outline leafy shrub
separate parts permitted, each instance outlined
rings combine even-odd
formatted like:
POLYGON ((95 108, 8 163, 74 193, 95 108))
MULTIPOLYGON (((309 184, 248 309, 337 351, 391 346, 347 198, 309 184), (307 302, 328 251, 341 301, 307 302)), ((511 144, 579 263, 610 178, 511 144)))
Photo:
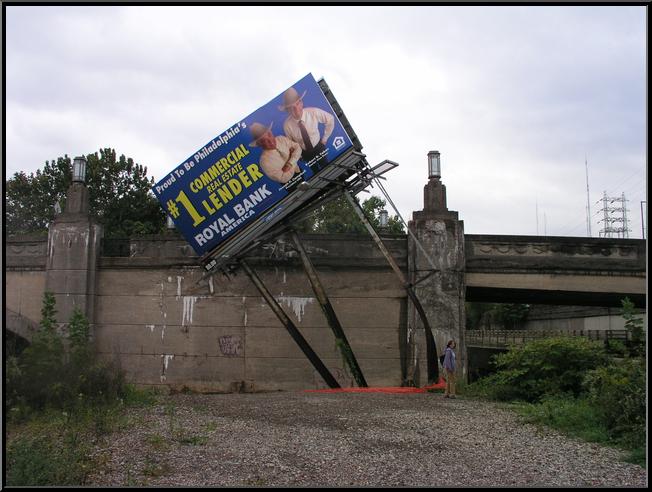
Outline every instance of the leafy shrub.
POLYGON ((565 394, 577 395, 581 393, 584 376, 586 372, 606 364, 607 358, 602 343, 588 340, 583 338, 559 337, 532 341, 520 347, 512 347, 508 352, 495 356, 496 373, 484 379, 482 384, 489 397, 503 401, 519 400, 531 402, 536 402, 546 395, 565 394))
POLYGON ((601 410, 602 419, 613 437, 631 445, 638 446, 645 444, 646 426, 646 380, 645 359, 633 359, 613 360, 609 366, 597 368, 587 373, 584 382, 584 387, 591 402, 601 410))
POLYGON ((636 316, 634 303, 627 297, 620 301, 623 307, 622 316, 625 321, 625 328, 629 333, 629 341, 628 346, 630 355, 635 356, 645 356, 645 341, 644 320, 640 317, 636 316))
POLYGON ((626 345, 623 341, 615 339, 611 339, 606 341, 605 346, 608 354, 617 357, 626 357, 629 353, 626 345))
POLYGON ((108 402, 121 398, 125 391, 125 382, 123 373, 108 363, 98 360, 89 341, 89 323, 79 309, 74 310, 68 326, 68 349, 66 350, 63 336, 57 332, 54 315, 56 312, 54 298, 51 294, 46 292, 43 303, 41 328, 34 336, 31 344, 17 357, 9 357, 5 362, 6 408, 10 410, 13 417, 26 417, 30 410, 39 410, 49 407, 64 409, 70 409, 80 404, 108 402))
POLYGON ((8 425, 17 424, 6 444, 6 476, 8 485, 50 486, 83 485, 89 470, 95 464, 89 452, 91 436, 97 438, 108 435, 119 421, 119 415, 124 403, 150 404, 154 399, 153 395, 126 384, 122 371, 108 363, 97 359, 89 340, 89 323, 80 310, 75 309, 68 325, 67 347, 64 338, 57 332, 54 297, 46 292, 43 305, 41 328, 34 337, 31 345, 16 356, 7 357, 5 362, 6 406, 9 416, 8 425))

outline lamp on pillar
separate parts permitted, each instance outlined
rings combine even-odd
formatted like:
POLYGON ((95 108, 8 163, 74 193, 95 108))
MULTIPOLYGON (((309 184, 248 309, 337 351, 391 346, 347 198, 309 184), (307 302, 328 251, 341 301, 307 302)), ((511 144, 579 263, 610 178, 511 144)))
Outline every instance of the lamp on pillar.
POLYGON ((428 151, 428 171, 429 179, 424 188, 424 212, 447 211, 446 200, 446 191, 441 179, 441 160, 439 151, 428 151))
POLYGON ((73 163, 73 182, 78 182, 85 183, 86 169, 87 162, 85 157, 80 156, 74 158, 73 163))
POLYGON ((388 225, 388 214, 387 210, 383 209, 379 212, 379 219, 380 227, 381 231, 385 231, 387 229, 388 225))
POLYGON ((88 196, 88 190, 85 184, 87 161, 85 157, 81 156, 74 158, 72 166, 72 183, 67 192, 65 210, 66 213, 79 214, 87 214, 89 209, 88 196))
POLYGON ((440 152, 438 151, 430 151, 428 154, 428 163, 429 179, 433 179, 433 178, 437 179, 441 178, 441 173, 440 152))

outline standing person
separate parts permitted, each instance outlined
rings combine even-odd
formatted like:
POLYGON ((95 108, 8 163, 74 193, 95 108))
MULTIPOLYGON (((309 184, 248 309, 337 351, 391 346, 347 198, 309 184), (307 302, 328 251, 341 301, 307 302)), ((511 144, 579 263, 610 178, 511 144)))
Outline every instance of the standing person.
POLYGON ((279 110, 288 112, 288 116, 284 124, 284 129, 286 136, 301 146, 302 152, 301 159, 316 173, 328 164, 326 144, 334 129, 335 123, 334 116, 328 112, 316 107, 310 107, 304 108, 303 101, 306 91, 300 96, 292 86, 283 94, 283 105, 279 106, 279 110), (324 124, 323 136, 320 132, 319 124, 324 124))
POLYGON ((251 134, 254 140, 248 145, 251 147, 259 147, 263 149, 260 160, 261 168, 264 174, 274 181, 284 184, 288 192, 292 191, 301 181, 300 177, 303 173, 300 169, 298 162, 301 155, 301 149, 299 145, 291 140, 284 136, 274 136, 271 130, 273 122, 267 127, 262 124, 255 122, 250 127, 251 134))
POLYGON ((455 394, 456 366, 456 356, 454 351, 456 344, 454 340, 449 340, 449 341, 445 350, 445 355, 443 365, 446 375, 446 386, 444 396, 444 398, 456 398, 455 394))

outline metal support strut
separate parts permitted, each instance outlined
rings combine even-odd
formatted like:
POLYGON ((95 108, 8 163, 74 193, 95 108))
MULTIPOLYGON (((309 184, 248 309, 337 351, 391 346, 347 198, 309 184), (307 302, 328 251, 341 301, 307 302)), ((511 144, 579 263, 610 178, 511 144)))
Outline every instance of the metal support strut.
POLYGON ((238 261, 276 315, 283 324, 291 336, 330 388, 340 388, 339 384, 301 334, 297 328, 265 286, 258 276, 243 258, 238 261))
POLYGON ((421 319, 424 326, 426 338, 426 355, 427 363, 428 383, 438 382, 439 374, 436 346, 434 338, 425 312, 415 292, 403 273, 387 249, 371 223, 370 223, 359 204, 347 190, 343 190, 344 195, 351 205, 358 216, 365 226, 394 271, 399 278, 409 297, 412 301, 421 319))
POLYGON ((367 387, 367 384, 339 321, 316 271, 296 231, 292 230, 291 235, 299 253, 304 267, 316 297, 329 324, 333 332, 340 350, 349 368, 359 387, 367 387))

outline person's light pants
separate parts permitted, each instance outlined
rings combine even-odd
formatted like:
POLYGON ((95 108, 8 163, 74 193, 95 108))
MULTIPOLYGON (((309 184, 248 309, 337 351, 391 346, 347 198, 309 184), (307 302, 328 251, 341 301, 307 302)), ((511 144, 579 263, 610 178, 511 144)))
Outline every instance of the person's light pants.
POLYGON ((445 395, 455 395, 455 385, 456 377, 455 372, 450 372, 446 369, 446 382, 445 395))

